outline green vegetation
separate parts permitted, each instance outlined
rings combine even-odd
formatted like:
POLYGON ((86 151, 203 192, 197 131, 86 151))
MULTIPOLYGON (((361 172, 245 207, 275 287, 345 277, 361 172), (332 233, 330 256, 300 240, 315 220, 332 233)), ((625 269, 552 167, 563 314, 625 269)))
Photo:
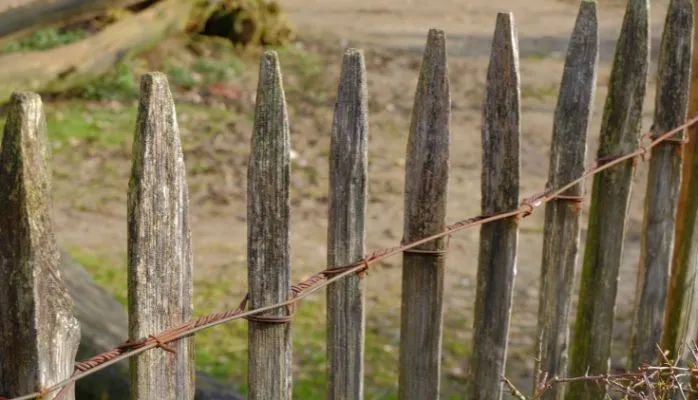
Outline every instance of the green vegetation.
POLYGON ((285 47, 275 48, 279 55, 280 60, 284 61, 287 66, 289 62, 291 64, 300 76, 307 78, 315 77, 323 72, 323 62, 317 54, 314 54, 292 46, 287 46, 285 47))
MULTIPOLYGON (((60 153, 81 144, 88 144, 97 149, 107 150, 126 145, 130 146, 133 138, 137 109, 137 105, 133 102, 126 104, 108 104, 77 99, 58 102, 45 102, 48 135, 53 147, 53 153, 60 153)), ((191 122, 182 122, 184 130, 196 123, 198 128, 210 131, 219 131, 234 114, 224 109, 209 107, 205 105, 183 103, 177 105, 178 114, 182 120, 191 122)), ((186 137, 183 142, 185 152, 191 144, 186 137)), ((4 127, 6 115, 2 115, 0 119, 0 126, 4 127)), ((189 171, 195 173, 198 164, 193 163, 189 171)), ((0 140, 4 131, 0 129, 0 140)))
POLYGON ((126 282, 127 272, 125 263, 119 266, 110 265, 98 256, 82 249, 78 247, 72 246, 66 250, 73 259, 90 273, 95 281, 113 295, 116 300, 126 308, 127 306, 127 291, 126 282))
POLYGON ((117 109, 110 109, 102 107, 89 106, 81 102, 74 101, 61 104, 47 104, 46 108, 48 133, 53 145, 54 151, 60 151, 65 147, 84 141, 104 147, 111 147, 122 144, 131 139, 136 112, 135 107, 121 107, 117 109))
MULTIPOLYGON (((324 398, 326 382, 325 357, 325 294, 321 292, 299 304, 294 319, 292 332, 294 362, 298 367, 294 376, 294 398, 313 399, 324 398)), ((197 368, 214 377, 231 380, 241 385, 237 388, 242 394, 246 393, 247 359, 247 321, 237 320, 203 331, 196 335, 195 348, 195 357, 197 368)), ((366 351, 365 360, 367 371, 366 379, 367 393, 371 394, 370 398, 383 399, 396 399, 398 349, 387 344, 390 340, 385 334, 374 329, 368 329, 366 333, 366 351)), ((127 270, 125 265, 114 266, 106 264, 98 257, 78 248, 73 247, 69 249, 70 255, 90 272, 96 282, 106 288, 123 306, 127 305, 127 270)), ((218 281, 200 280, 195 283, 195 310, 206 310, 212 312, 235 308, 237 304, 219 304, 218 299, 229 297, 230 286, 228 281, 218 281)), ((194 313, 201 316, 201 311, 194 313)))
MULTIPOLYGON (((297 367, 294 376, 294 398, 319 399, 325 397, 326 377, 325 332, 326 326, 325 297, 322 291, 298 304, 292 330, 294 363, 297 367)), ((246 394, 247 358, 247 321, 237 320, 203 331, 196 335, 195 347, 196 351, 195 357, 197 368, 214 377, 231 380, 239 384, 238 391, 246 394)), ((373 399, 397 399, 398 349, 392 345, 391 333, 383 330, 372 328, 369 321, 365 343, 366 393, 373 399)), ((122 305, 126 306, 126 266, 105 265, 98 257, 76 248, 70 248, 70 254, 89 271, 97 282, 113 294, 122 305)), ((197 280, 195 284, 195 310, 220 311, 235 308, 238 304, 220 304, 218 299, 229 298, 230 286, 228 281, 197 280)), ((454 363, 460 364, 470 356, 470 350, 463 341, 453 340, 444 343, 444 351, 454 359, 445 361, 444 370, 454 363)), ((394 320, 389 325, 398 326, 400 321, 394 320)), ((459 384, 455 381, 444 383, 450 386, 459 384)), ((195 315, 202 315, 199 311, 195 315)))
POLYGON ((20 40, 8 42, 0 48, 0 53, 6 54, 15 52, 34 51, 38 51, 45 50, 64 45, 76 42, 83 39, 89 35, 88 31, 80 30, 62 30, 55 28, 47 28, 33 33, 29 36, 20 40))
MULTIPOLYGON (((45 109, 48 133, 54 152, 59 152, 83 142, 87 142, 103 147, 113 147, 124 143, 131 139, 135 118, 135 107, 120 107, 111 109, 106 107, 75 100, 65 102, 51 103, 45 103, 45 109)), ((0 126, 4 127, 6 115, 0 116, 0 126)), ((3 131, 0 131, 1 139, 3 131)))
POLYGON ((191 67, 193 71, 202 75, 205 82, 227 81, 239 76, 244 66, 239 58, 233 56, 217 60, 204 58, 197 58, 193 63, 191 67))
POLYGON ((538 100, 555 99, 557 95, 559 90, 559 86, 554 85, 548 86, 539 86, 525 85, 525 84, 521 86, 521 97, 525 99, 530 98, 538 100))
POLYGON ((83 87, 74 89, 72 96, 88 100, 95 100, 99 101, 110 100, 133 100, 137 99, 139 91, 136 69, 132 62, 123 62, 116 65, 112 72, 92 81, 86 83, 83 87))
POLYGON ((226 57, 214 58, 197 58, 190 62, 186 62, 172 63, 166 67, 167 74, 171 83, 183 89, 189 90, 201 85, 208 85, 221 82, 230 82, 241 75, 244 65, 240 59, 232 54, 226 57))

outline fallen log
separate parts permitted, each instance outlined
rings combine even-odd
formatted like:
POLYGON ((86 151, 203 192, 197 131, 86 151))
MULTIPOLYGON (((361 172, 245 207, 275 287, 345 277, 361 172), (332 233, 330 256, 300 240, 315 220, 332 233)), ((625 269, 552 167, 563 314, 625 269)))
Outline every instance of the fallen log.
POLYGON ((94 35, 75 43, 43 51, 23 52, 13 53, 0 56, 0 103, 5 103, 14 90, 25 90, 39 92, 59 92, 92 80, 109 71, 113 66, 136 52, 149 48, 168 35, 183 30, 193 6, 192 0, 164 0, 128 18, 115 22, 94 35))
MULTIPOLYGON (((62 251, 62 262, 61 271, 64 281, 73 300, 75 313, 81 327, 81 341, 77 355, 78 360, 83 360, 105 351, 110 350, 128 338, 127 315, 122 306, 104 289, 95 282, 87 271, 66 253, 62 251)), ((127 359, 80 380, 76 383, 76 398, 93 399, 126 400, 130 398, 129 389, 129 364, 127 359)), ((197 372, 195 400, 239 400, 243 398, 234 392, 230 385, 225 385, 201 372, 197 372)))
POLYGON ((23 33, 59 23, 64 23, 81 18, 88 18, 111 8, 123 8, 145 1, 143 0, 1 0, 0 5, 0 36, 4 40, 6 36, 14 37, 23 33))
POLYGON ((285 43, 293 38, 293 31, 290 23, 275 2, 267 3, 262 0, 162 0, 155 1, 131 0, 119 0, 112 2, 105 0, 19 0, 19 6, 8 9, 7 0, 0 0, 0 43, 4 40, 1 29, 16 29, 3 27, 4 21, 20 10, 47 7, 54 2, 66 7, 75 6, 69 10, 53 10, 45 16, 37 16, 33 23, 27 15, 18 19, 27 21, 26 32, 34 31, 50 21, 57 21, 66 26, 63 16, 68 14, 83 17, 89 13, 135 5, 140 9, 127 13, 102 27, 95 33, 77 42, 46 50, 24 51, 0 55, 0 104, 6 103, 11 93, 17 90, 26 90, 44 93, 56 93, 84 85, 111 71, 114 65, 154 46, 162 39, 180 33, 222 36, 235 43, 258 45, 277 45, 285 43))

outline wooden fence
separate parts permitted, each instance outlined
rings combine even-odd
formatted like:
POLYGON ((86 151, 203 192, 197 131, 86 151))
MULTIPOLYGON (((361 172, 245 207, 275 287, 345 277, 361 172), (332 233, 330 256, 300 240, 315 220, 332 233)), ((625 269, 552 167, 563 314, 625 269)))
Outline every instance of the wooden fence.
MULTIPOLYGON (((59 259, 50 212, 51 166, 46 127, 40 96, 30 93, 13 94, 0 155, 0 284, 0 387, 0 395, 10 398, 50 387, 71 375, 81 333, 59 271, 59 259)), ((594 175, 577 317, 570 334, 568 327, 574 278, 579 258, 581 185, 576 184, 546 204, 537 345, 536 385, 547 377, 608 373, 616 293, 634 160, 627 160, 594 175)), ((129 336, 134 340, 152 335, 192 318, 192 257, 186 177, 174 105, 166 77, 159 72, 143 75, 128 194, 128 290, 129 336)), ((652 149, 647 189, 642 246, 628 369, 657 360, 657 342, 677 360, 689 360, 688 344, 697 338, 696 239, 684 251, 677 271, 670 272, 677 195, 680 181, 682 132, 652 149)), ((248 176, 248 245, 249 309, 285 302, 291 295, 289 244, 289 124, 277 53, 266 51, 261 59, 248 176)), ((414 104, 406 156, 404 242, 409 243, 443 231, 446 227, 446 208, 449 171, 450 93, 444 32, 431 30, 427 39, 414 104)), ((366 200, 368 115, 365 65, 361 50, 345 51, 331 134, 328 266, 337 267, 360 260, 365 252, 364 225, 366 200)), ((487 79, 482 124, 482 214, 491 214, 519 207, 520 80, 516 30, 512 14, 497 15, 487 79)), ((445 255, 448 241, 442 237, 404 252, 398 396, 402 399, 435 399, 439 397, 445 255)), ((501 399, 517 253, 518 219, 513 217, 481 226, 470 389, 464 396, 473 399, 501 399)), ((583 1, 571 36, 554 119, 548 187, 559 188, 585 174, 587 133, 595 92, 599 41, 595 2, 583 1)), ((597 164, 636 150, 640 143, 642 106, 648 77, 649 49, 648 0, 629 0, 620 34, 603 114, 597 164)), ((327 342, 328 399, 363 399, 364 296, 361 278, 355 274, 328 285, 327 342)), ((652 139, 686 120, 694 14, 691 0, 671 0, 660 50, 652 139)), ((249 320, 249 399, 291 399, 292 385, 291 309, 280 307, 249 320)), ((131 359, 133 399, 191 399, 194 393, 192 336, 165 344, 131 359)), ((595 382, 580 381, 547 389, 544 399, 598 399, 607 388, 595 382)))

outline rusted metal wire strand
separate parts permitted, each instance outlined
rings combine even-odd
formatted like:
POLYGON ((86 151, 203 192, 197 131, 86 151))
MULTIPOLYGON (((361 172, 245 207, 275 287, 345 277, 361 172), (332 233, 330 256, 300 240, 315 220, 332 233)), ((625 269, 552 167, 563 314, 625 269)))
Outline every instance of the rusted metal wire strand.
MULTIPOLYGON (((464 219, 447 226, 444 231, 416 241, 389 248, 375 250, 357 262, 343 266, 329 268, 310 277, 291 287, 292 294, 288 300, 245 312, 249 296, 245 295, 239 306, 233 310, 209 314, 143 339, 126 342, 116 348, 83 361, 76 362, 72 376, 42 391, 12 398, 8 400, 29 400, 39 397, 43 394, 61 389, 58 396, 62 397, 67 388, 76 381, 120 361, 137 355, 157 347, 167 351, 175 351, 166 345, 175 340, 195 334, 200 331, 223 323, 242 318, 259 323, 288 323, 292 319, 297 302, 331 283, 353 274, 364 275, 372 264, 405 251, 419 252, 412 249, 437 239, 448 237, 461 230, 508 218, 523 218, 529 215, 542 205, 553 200, 563 200, 577 203, 581 202, 581 197, 563 195, 567 190, 590 177, 625 161, 645 156, 653 148, 663 142, 678 143, 684 144, 688 141, 671 137, 683 130, 698 123, 698 114, 681 125, 658 136, 643 135, 643 139, 652 139, 648 144, 641 145, 634 151, 628 154, 601 158, 594 163, 578 178, 555 190, 550 189, 525 198, 518 208, 464 219), (260 315, 285 306, 287 312, 285 316, 260 315)), ((428 252, 435 255, 443 254, 441 250, 428 252)))

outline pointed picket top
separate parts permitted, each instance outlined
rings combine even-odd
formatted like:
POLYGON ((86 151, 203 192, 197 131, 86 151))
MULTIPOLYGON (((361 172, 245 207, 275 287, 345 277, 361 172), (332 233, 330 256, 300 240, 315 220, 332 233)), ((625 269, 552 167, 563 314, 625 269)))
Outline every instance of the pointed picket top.
MULTIPOLYGON (((253 309, 285 301, 290 297, 290 257, 289 234, 290 202, 289 195, 290 173, 290 131, 280 68, 277 53, 273 51, 265 51, 261 59, 251 149, 248 170, 248 231, 247 235, 249 306, 253 309)), ((291 333, 289 323, 271 324, 250 319, 248 332, 249 352, 248 396, 250 400, 264 400, 269 399, 290 400, 292 395, 291 333)), ((279 308, 262 315, 279 317, 286 315, 287 309, 279 308)))
POLYGON ((514 18, 512 13, 499 13, 497 17, 491 55, 488 67, 482 124, 482 145, 484 151, 482 173, 484 182, 494 186, 483 191, 482 204, 482 213, 491 213, 516 208, 518 204, 519 161, 520 111, 520 79, 518 42, 514 25, 514 18))
MULTIPOLYGON (((499 13, 497 19, 486 82, 482 129, 483 162, 482 167, 482 214, 488 214, 517 208, 519 203, 520 146, 520 78, 517 37, 514 25, 514 19, 512 13, 499 13)), ((481 226, 473 339, 471 400, 500 399, 503 393, 502 377, 505 371, 507 345, 516 263, 516 255, 518 240, 518 219, 510 218, 481 226)))
MULTIPOLYGON (((404 228, 404 241, 411 242, 442 231, 445 227, 444 217, 446 204, 450 141, 449 128, 451 112, 450 107, 451 103, 447 63, 445 35, 441 30, 431 29, 428 34, 413 107, 407 151, 404 228), (428 185, 438 184, 431 190, 427 190, 428 185)), ((442 246, 439 240, 426 243, 419 247, 428 250, 442 246)))
MULTIPOLYGON (((539 351, 534 370, 534 388, 538 385, 542 376, 564 376, 567 370, 568 324, 574 281, 579 255, 581 208, 573 201, 561 199, 546 203, 543 251, 540 285, 538 328, 536 338, 539 351)), ((595 1, 582 1, 570 39, 554 118, 548 182, 551 188, 557 188, 577 179, 582 175, 586 165, 588 127, 593 109, 599 52, 599 43, 597 9, 595 1)), ((554 385, 542 397, 547 400, 558 399, 565 385, 554 385)), ((567 196, 582 196, 583 184, 577 184, 563 194, 567 196)))
MULTIPOLYGON (((141 78, 140 95, 136 132, 133 145, 132 168, 128 196, 128 282, 129 334, 131 339, 140 339, 190 320, 192 314, 193 264, 188 212, 188 188, 175 107, 166 76, 160 73, 148 73, 141 78)), ((131 359, 132 399, 193 399, 194 385, 193 338, 184 338, 169 344, 176 352, 150 351, 131 359)))
MULTIPOLYGON (((0 395, 7 397, 21 396, 55 384, 71 375, 80 338, 79 324, 73 313, 73 303, 62 280, 60 272, 60 256, 55 238, 52 218, 50 148, 42 102, 37 93, 17 92, 11 96, 0 156, 0 282, 0 322, 16 321, 0 324, 0 395)), ((67 399, 74 398, 73 389, 68 389, 67 399)))

